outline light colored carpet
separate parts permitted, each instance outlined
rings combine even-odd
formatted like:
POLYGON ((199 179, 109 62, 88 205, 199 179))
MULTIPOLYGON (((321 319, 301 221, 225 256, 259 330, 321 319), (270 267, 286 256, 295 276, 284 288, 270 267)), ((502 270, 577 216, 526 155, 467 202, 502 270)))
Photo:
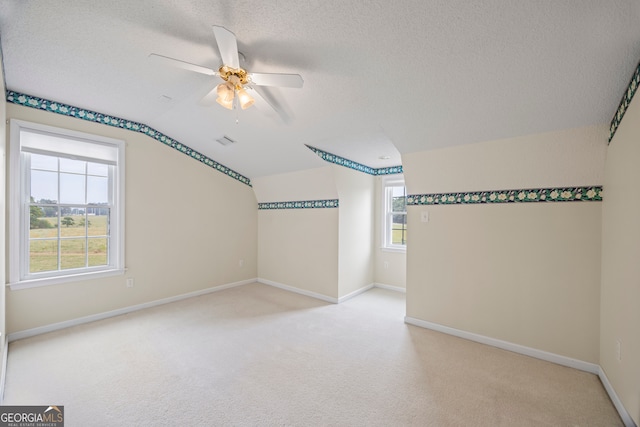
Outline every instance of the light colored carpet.
POLYGON ((616 426, 622 423, 597 376, 402 323, 406 307, 403 294, 375 289, 337 306, 260 284, 252 284, 15 342, 10 345, 4 404, 65 405, 66 426, 410 426, 616 426))

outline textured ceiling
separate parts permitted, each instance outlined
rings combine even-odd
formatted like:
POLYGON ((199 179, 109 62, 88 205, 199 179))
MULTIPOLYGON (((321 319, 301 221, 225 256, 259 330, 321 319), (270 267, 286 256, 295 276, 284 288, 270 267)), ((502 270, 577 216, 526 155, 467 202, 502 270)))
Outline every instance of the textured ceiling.
POLYGON ((31 0, 3 0, 0 4, 0 34, 8 89, 144 123, 250 178, 319 166, 318 157, 306 148, 307 144, 375 168, 400 164, 400 154, 561 129, 609 123, 640 56, 640 2, 636 0, 587 0, 509 1, 487 0, 311 1, 113 0, 109 1, 65 0, 50 2, 31 0), (253 109, 231 112, 217 105, 202 108, 198 102, 220 79, 155 63, 147 57, 151 52, 218 69, 220 61, 211 25, 222 25, 235 33, 249 71, 300 73, 305 81, 303 89, 277 88, 266 93, 286 113, 283 117, 253 109), (238 142, 225 148, 214 141, 225 134, 238 142))

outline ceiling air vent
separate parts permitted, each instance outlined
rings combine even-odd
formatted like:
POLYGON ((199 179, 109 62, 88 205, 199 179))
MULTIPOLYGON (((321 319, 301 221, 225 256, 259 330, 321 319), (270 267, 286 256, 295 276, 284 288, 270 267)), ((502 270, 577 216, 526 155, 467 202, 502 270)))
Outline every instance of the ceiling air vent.
POLYGON ((229 145, 234 144, 237 142, 233 140, 226 136, 224 136, 216 140, 222 145, 225 146, 229 145))

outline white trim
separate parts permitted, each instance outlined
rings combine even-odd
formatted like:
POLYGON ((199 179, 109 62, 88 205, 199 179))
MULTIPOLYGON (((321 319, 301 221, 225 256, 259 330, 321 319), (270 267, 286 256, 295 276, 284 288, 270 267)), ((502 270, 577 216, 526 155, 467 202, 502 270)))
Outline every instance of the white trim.
POLYGON ((338 303, 341 303, 353 298, 373 288, 374 284, 372 283, 356 290, 344 296, 338 298, 338 303))
MULTIPOLYGON (((382 194, 381 196, 382 206, 378 207, 382 209, 381 232, 381 250, 387 252, 406 253, 406 245, 400 245, 391 243, 392 237, 392 221, 393 215, 390 211, 391 195, 392 188, 401 186, 404 188, 406 197, 406 186, 404 176, 403 174, 396 174, 392 175, 384 176, 381 181, 381 188, 382 194)), ((405 224, 407 216, 406 207, 405 207, 405 224)))
POLYGON ((626 427, 637 427, 633 419, 627 411, 619 398, 601 366, 591 363, 544 351, 504 341, 481 335, 414 318, 406 316, 405 323, 412 325, 429 329, 476 342, 492 346, 517 353, 576 369, 588 372, 598 376, 622 420, 626 427))
MULTIPOLYGON (((381 250, 385 252, 400 253, 406 253, 406 245, 391 244, 388 246, 384 246, 380 248, 381 250)), ((386 233, 387 229, 385 226, 385 231, 386 233)))
POLYGON ((433 330, 495 347, 532 357, 595 374, 599 374, 599 365, 560 355, 517 344, 461 330, 406 316, 405 323, 433 330))
POLYGON ((336 304, 339 303, 338 298, 330 297, 326 295, 306 290, 283 284, 262 278, 258 278, 257 282, 274 287, 303 295, 321 300, 327 302, 336 304))
POLYGON ((370 290, 374 288, 379 288, 404 293, 406 293, 406 288, 378 283, 372 283, 354 291, 342 297, 336 298, 314 292, 287 285, 258 277, 257 282, 291 292, 307 296, 331 303, 338 304, 344 302, 370 290))
POLYGON ((397 245, 393 247, 381 246, 380 249, 383 252, 392 252, 398 254, 406 254, 407 252, 407 247, 405 246, 401 247, 397 247, 397 245))
MULTIPOLYGON (((397 245, 393 246, 384 247, 386 246, 384 246, 380 247, 381 251, 385 252, 396 253, 401 253, 406 254, 407 250, 406 249, 406 245, 404 246, 397 245)), ((385 233, 386 231, 386 226, 385 228, 385 233)))
POLYGON ((226 284, 188 293, 127 307, 74 319, 30 329, 12 333, 8 335, 8 341, 11 342, 22 339, 75 326, 125 314, 186 299, 203 295, 256 282, 256 278, 226 284))
POLYGON ((601 381, 611 400, 618 412, 625 426, 626 427, 637 427, 634 421, 630 415, 624 407, 622 403, 601 366, 598 366, 598 375, 601 381))
POLYGON ((380 283, 374 283, 373 285, 374 287, 388 290, 397 292, 406 293, 406 288, 397 286, 384 284, 380 283))
POLYGON ((3 351, 1 364, 0 368, 2 371, 0 377, 0 405, 4 403, 4 394, 6 381, 6 377, 8 356, 8 336, 5 336, 3 340, 3 351))
POLYGON ((120 275, 126 274, 126 269, 112 269, 108 270, 100 270, 93 272, 84 272, 76 274, 46 277, 39 279, 32 279, 6 284, 12 291, 17 290, 33 288, 48 285, 52 285, 77 281, 95 279, 120 275))
POLYGON ((9 241, 9 254, 8 258, 9 278, 9 282, 19 282, 21 267, 20 263, 23 256, 15 254, 21 254, 20 250, 21 222, 20 217, 22 213, 21 204, 21 178, 20 174, 21 162, 21 158, 19 146, 20 122, 15 119, 11 119, 9 128, 10 132, 9 144, 10 148, 9 156, 10 154, 8 173, 9 196, 7 202, 9 208, 8 219, 8 234, 6 237, 9 241))
POLYGON ((9 184, 8 204, 9 208, 9 231, 7 237, 9 241, 9 282, 12 289, 30 288, 75 280, 85 280, 91 273, 98 272, 94 277, 102 277, 122 273, 124 268, 125 232, 125 150, 126 144, 123 140, 15 119, 10 119, 9 132, 10 157, 8 174, 9 184), (29 210, 25 208, 24 200, 28 200, 28 182, 24 182, 29 177, 22 152, 21 130, 25 130, 98 145, 107 145, 113 148, 117 156, 117 160, 110 168, 109 178, 111 206, 115 205, 111 211, 110 224, 109 265, 97 268, 82 268, 77 279, 71 278, 72 271, 54 271, 32 274, 28 273, 28 245, 24 243, 28 236, 29 210))

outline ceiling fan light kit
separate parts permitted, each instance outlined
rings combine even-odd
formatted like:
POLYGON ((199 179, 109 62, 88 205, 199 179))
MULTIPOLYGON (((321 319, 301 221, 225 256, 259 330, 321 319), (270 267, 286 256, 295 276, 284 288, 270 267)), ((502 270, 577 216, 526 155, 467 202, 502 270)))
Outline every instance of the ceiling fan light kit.
POLYGON ((255 100, 242 88, 238 89, 237 90, 238 100, 239 100, 241 107, 243 110, 248 108, 254 104, 255 100))
POLYGON ((231 110, 234 96, 234 88, 232 84, 227 82, 219 85, 216 88, 217 93, 218 97, 216 100, 219 104, 226 108, 230 108, 231 110))
POLYGON ((217 102, 224 107, 231 110, 234 105, 234 99, 237 98, 243 110, 248 108, 256 102, 246 91, 243 86, 249 82, 248 72, 241 68, 232 68, 224 65, 219 68, 219 75, 225 82, 218 85, 216 89, 218 96, 217 102))

